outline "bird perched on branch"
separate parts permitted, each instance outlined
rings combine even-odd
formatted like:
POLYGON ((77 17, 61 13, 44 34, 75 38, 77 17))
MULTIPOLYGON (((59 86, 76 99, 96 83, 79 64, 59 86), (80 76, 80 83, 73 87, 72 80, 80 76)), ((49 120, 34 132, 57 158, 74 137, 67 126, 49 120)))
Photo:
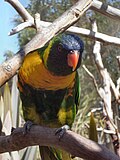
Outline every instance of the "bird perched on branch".
MULTIPOLYGON (((77 70, 80 66, 81 62, 82 54, 84 47, 83 41, 76 35, 72 34, 60 34, 47 43, 44 47, 31 52, 26 56, 18 74, 18 87, 20 91, 20 94, 22 102, 23 114, 26 121, 30 121, 36 124, 41 124, 39 125, 50 127, 61 127, 61 128, 56 131, 56 133, 61 132, 60 136, 63 134, 66 127, 60 126, 67 125, 71 126, 74 120, 79 102, 80 92, 79 79, 77 70)), ((64 153, 60 155, 56 150, 50 147, 40 147, 40 149, 42 160, 54 160, 65 159, 65 160, 69 159, 64 153)))

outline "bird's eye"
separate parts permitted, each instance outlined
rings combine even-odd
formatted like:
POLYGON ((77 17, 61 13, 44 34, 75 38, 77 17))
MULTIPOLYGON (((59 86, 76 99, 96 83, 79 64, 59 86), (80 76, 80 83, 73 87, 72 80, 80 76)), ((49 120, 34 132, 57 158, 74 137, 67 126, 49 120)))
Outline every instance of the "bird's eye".
POLYGON ((71 54, 75 52, 73 51, 72 49, 70 52, 71 54))
POLYGON ((58 51, 61 52, 63 48, 61 44, 59 44, 58 47, 58 51))

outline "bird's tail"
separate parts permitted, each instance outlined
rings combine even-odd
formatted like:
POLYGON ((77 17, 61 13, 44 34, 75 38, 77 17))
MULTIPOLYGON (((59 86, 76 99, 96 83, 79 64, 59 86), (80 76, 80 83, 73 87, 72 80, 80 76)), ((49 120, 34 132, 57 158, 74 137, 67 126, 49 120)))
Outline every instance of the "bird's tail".
POLYGON ((44 146, 39 146, 41 158, 41 160, 71 160, 70 154, 65 151, 64 151, 50 147, 44 146))

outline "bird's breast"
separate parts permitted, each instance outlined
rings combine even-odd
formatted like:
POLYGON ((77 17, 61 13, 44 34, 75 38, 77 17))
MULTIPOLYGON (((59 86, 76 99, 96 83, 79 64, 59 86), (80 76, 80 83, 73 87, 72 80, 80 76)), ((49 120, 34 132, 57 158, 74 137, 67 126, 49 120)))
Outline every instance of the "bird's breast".
POLYGON ((27 55, 24 61, 22 66, 19 71, 19 77, 22 83, 25 83, 35 88, 39 89, 52 90, 56 90, 63 89, 69 86, 74 82, 75 76, 75 72, 72 73, 72 74, 65 76, 57 76, 52 73, 47 69, 46 68, 43 63, 37 51, 34 52, 34 53, 27 55))

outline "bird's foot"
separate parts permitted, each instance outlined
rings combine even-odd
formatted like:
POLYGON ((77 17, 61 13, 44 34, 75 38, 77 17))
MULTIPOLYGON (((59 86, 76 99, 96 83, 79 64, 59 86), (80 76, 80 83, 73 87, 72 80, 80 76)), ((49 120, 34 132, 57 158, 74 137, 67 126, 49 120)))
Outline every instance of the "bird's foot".
POLYGON ((30 130, 33 124, 34 126, 34 123, 33 122, 28 120, 24 125, 23 129, 23 133, 24 135, 30 132, 30 130))
POLYGON ((59 140, 61 140, 62 136, 63 137, 67 130, 69 130, 71 128, 67 125, 65 125, 59 128, 55 131, 55 135, 58 135, 59 136, 59 140))

